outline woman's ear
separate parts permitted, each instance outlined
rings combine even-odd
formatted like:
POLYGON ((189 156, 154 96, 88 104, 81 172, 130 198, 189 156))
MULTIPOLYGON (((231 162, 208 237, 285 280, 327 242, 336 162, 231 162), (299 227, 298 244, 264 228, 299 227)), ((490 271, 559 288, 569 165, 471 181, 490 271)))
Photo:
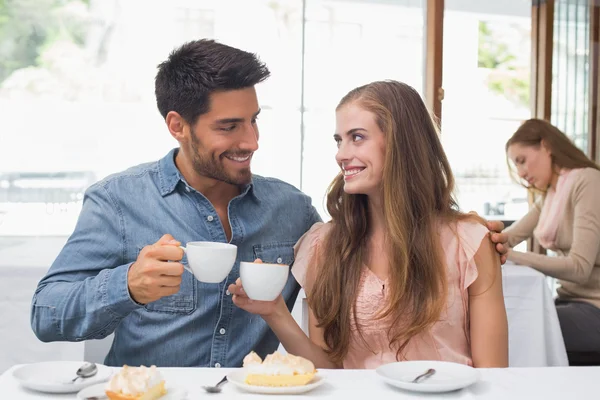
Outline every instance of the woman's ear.
POLYGON ((540 143, 540 148, 544 150, 550 155, 552 154, 550 146, 548 144, 545 139, 542 139, 540 143))

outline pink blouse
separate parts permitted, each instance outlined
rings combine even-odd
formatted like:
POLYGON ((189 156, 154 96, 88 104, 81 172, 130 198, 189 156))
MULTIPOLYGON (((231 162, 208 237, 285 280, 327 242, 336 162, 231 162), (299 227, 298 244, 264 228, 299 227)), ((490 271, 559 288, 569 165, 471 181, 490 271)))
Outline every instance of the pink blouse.
MULTIPOLYGON (((473 258, 488 231, 485 226, 471 221, 457 222, 455 232, 447 225, 442 227, 440 237, 446 258, 448 295, 446 310, 430 330, 412 338, 403 352, 401 359, 410 360, 440 360, 472 365, 469 334, 468 287, 477 279, 478 271, 473 258)), ((396 362, 396 349, 390 348, 388 335, 389 321, 374 318, 386 304, 389 286, 381 280, 365 266, 362 272, 356 304, 357 321, 367 346, 358 334, 356 322, 351 322, 351 335, 349 352, 343 362, 343 367, 349 369, 371 369, 390 362, 396 362)), ((295 260, 292 271, 297 281, 305 288, 306 271, 324 237, 331 228, 331 224, 316 223, 295 245, 295 260)))

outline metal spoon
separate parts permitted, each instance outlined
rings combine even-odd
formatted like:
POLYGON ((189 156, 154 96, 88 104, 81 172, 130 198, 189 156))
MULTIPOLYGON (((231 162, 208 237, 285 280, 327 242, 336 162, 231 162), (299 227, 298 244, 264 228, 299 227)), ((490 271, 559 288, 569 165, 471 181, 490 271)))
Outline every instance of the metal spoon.
POLYGON ((222 389, 221 388, 222 385, 228 382, 227 377, 226 375, 225 377, 214 386, 201 386, 209 393, 220 393, 222 389))
POLYGON ((74 383, 77 379, 82 378, 86 378, 91 377, 97 374, 98 370, 98 369, 95 363, 86 363, 80 367, 76 372, 76 376, 73 380, 72 378, 71 383, 74 383))
POLYGON ((416 377, 411 383, 419 383, 432 376, 436 373, 436 370, 434 369, 428 369, 426 372, 416 377))

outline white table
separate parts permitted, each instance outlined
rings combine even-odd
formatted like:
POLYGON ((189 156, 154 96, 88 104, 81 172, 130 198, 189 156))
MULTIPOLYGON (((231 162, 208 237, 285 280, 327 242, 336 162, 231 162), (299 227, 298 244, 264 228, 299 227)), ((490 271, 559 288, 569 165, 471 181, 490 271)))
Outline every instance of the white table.
MULTIPOLYGON (((555 368, 529 368, 481 369, 481 380, 469 387, 460 391, 435 395, 425 395, 406 392, 388 385, 380 380, 374 370, 323 370, 319 372, 326 379, 326 383, 305 395, 292 396, 296 399, 302 398, 341 399, 420 399, 445 398, 449 399, 522 400, 538 399, 547 400, 556 400, 575 399, 580 400, 597 399, 600 388, 600 367, 559 367, 555 368)), ((231 369, 177 368, 161 368, 166 384, 187 389, 189 400, 200 399, 207 399, 208 395, 201 389, 201 385, 214 385, 231 369)), ((13 367, 0 376, 0 391, 2 399, 19 400, 76 400, 76 394, 53 395, 35 392, 22 388, 12 375, 13 367)), ((244 393, 231 384, 226 384, 221 394, 217 396, 219 400, 234 399, 291 399, 291 396, 260 395, 244 393)))
POLYGON ((568 366, 568 361, 561 331, 551 291, 543 274, 529 267, 507 263, 503 268, 503 287, 505 303, 509 325, 509 366, 516 367, 568 366))

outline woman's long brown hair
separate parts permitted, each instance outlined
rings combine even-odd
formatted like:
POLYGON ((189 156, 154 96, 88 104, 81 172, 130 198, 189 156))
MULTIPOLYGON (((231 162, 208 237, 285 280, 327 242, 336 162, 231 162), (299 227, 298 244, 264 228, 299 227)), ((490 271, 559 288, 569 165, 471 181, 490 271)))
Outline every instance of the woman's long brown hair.
MULTIPOLYGON (((552 165, 555 170, 553 172, 557 173, 561 169, 592 168, 600 170, 600 167, 586 156, 584 152, 574 145, 568 137, 560 130, 549 122, 539 119, 529 119, 520 126, 506 143, 505 150, 507 154, 507 164, 512 178, 534 194, 540 193, 535 188, 526 184, 523 180, 519 178, 508 157, 508 150, 511 145, 515 144, 519 144, 523 146, 539 148, 543 144, 550 150, 552 165)), ((541 193, 546 193, 542 189, 541 193)))
MULTIPOLYGON (((385 135, 386 147, 381 191, 383 212, 386 223, 386 249, 390 263, 388 304, 378 317, 390 321, 389 339, 391 348, 396 348, 399 360, 410 338, 429 329, 439 318, 446 305, 447 292, 445 264, 439 242, 439 222, 450 222, 470 217, 459 212, 453 196, 454 180, 449 163, 441 145, 437 127, 420 96, 411 86, 395 81, 380 81, 351 90, 340 102, 337 110, 351 103, 358 105, 374 114, 378 126, 385 135)), ((350 341, 352 319, 357 320, 352 310, 357 298, 361 271, 367 260, 367 235, 369 231, 368 200, 365 195, 345 194, 343 176, 340 172, 330 185, 327 197, 327 208, 332 220, 332 226, 315 261, 315 282, 307 296, 318 323, 324 330, 324 338, 332 359, 339 363, 347 354, 350 341)))

